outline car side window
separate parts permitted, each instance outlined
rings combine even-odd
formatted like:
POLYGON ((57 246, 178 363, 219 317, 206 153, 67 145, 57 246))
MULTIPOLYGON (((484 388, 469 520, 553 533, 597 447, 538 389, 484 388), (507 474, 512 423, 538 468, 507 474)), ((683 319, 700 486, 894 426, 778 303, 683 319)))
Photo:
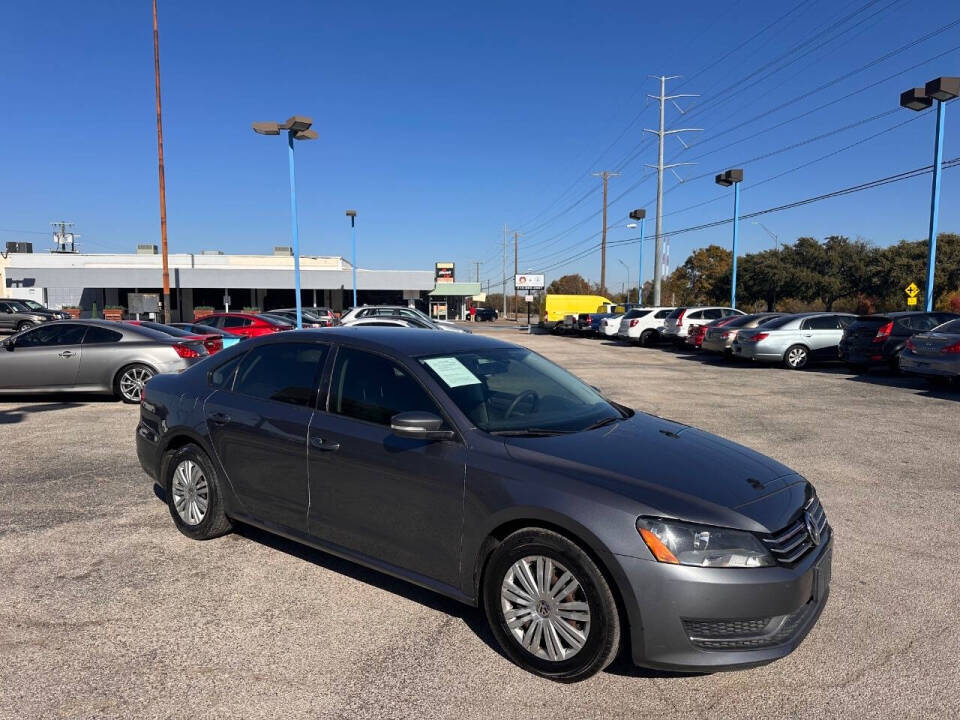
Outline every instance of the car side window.
POLYGON ((87 329, 86 335, 83 338, 83 345, 98 344, 104 344, 117 342, 122 339, 122 334, 118 332, 105 328, 97 326, 92 326, 87 329))
POLYGON ((328 346, 320 343, 295 343, 277 342, 258 347, 248 352, 238 367, 233 391, 248 396, 303 406, 312 406, 316 388, 328 346))
POLYGON ((844 329, 850 326, 854 321, 856 317, 848 316, 837 316, 837 320, 839 324, 840 328, 844 329))
POLYGON ((38 347, 72 345, 80 344, 87 328, 82 325, 58 324, 41 326, 18 336, 16 342, 16 347, 38 347))
POLYGON ((670 310, 661 310, 656 313, 655 318, 658 319, 662 319, 667 317, 674 311, 670 310))
POLYGON ((819 316, 807 319, 803 323, 802 329, 807 330, 834 330, 840 327, 837 316, 827 315, 825 316, 819 316))
POLYGON ((718 319, 724 316, 725 312, 720 308, 713 308, 703 311, 703 315, 704 319, 718 319))
POLYGON ((0 302, 0 312, 9 314, 14 312, 10 305, 4 302, 0 302))
POLYGON ((221 318, 222 322, 219 327, 227 328, 248 327, 252 325, 253 321, 247 318, 233 317, 227 317, 221 318))
POLYGON ((929 315, 918 315, 914 316, 908 316, 901 319, 901 323, 911 330, 918 331, 927 331, 940 324, 942 321, 938 322, 936 317, 929 315))
POLYGON ((245 356, 242 352, 220 365, 210 372, 209 377, 209 385, 214 388, 219 389, 231 389, 232 387, 237 368, 242 360, 245 356))
POLYGON ((440 415, 439 409, 417 380, 405 369, 396 363, 382 356, 351 348, 342 347, 338 352, 332 378, 329 412, 383 425, 389 425, 392 417, 400 412, 425 411, 440 415))
POLYGON ((704 315, 703 311, 696 311, 686 315, 684 319, 691 320, 698 320, 703 319, 704 315))

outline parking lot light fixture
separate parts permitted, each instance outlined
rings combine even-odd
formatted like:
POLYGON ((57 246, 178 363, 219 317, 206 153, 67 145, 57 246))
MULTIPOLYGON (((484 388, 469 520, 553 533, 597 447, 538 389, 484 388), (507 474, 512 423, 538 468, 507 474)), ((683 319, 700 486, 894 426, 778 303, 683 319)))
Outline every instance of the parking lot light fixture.
POLYGON ((262 135, 279 135, 282 130, 287 131, 292 233, 294 261, 294 275, 296 318, 297 328, 302 330, 302 312, 299 237, 295 180, 294 140, 312 140, 318 137, 316 131, 311 129, 312 122, 311 118, 304 116, 293 116, 283 123, 271 122, 254 122, 252 126, 255 133, 262 135))
POLYGON ((931 313, 933 306, 936 259, 937 231, 942 169, 942 158, 945 112, 945 103, 960 95, 960 77, 940 77, 926 83, 923 88, 913 88, 901 93, 900 100, 901 106, 911 110, 920 111, 930 107, 935 99, 937 104, 932 191, 928 238, 928 258, 927 279, 925 291, 926 297, 926 311, 931 313))
POLYGON ((357 307, 357 266, 356 245, 355 228, 356 210, 346 210, 346 216, 350 218, 351 224, 352 268, 353 307, 357 307))
MULTIPOLYGON (((638 305, 642 306, 643 266, 643 251, 645 218, 646 214, 645 209, 635 209, 629 213, 630 220, 638 220, 640 230, 638 280, 638 305)), ((628 227, 636 227, 636 223, 631 223, 628 227)))
POLYGON ((737 250, 739 215, 739 186, 743 179, 743 169, 731 169, 715 176, 715 183, 727 187, 732 185, 734 189, 733 239, 732 244, 731 302, 730 306, 735 309, 736 304, 737 270, 737 250))

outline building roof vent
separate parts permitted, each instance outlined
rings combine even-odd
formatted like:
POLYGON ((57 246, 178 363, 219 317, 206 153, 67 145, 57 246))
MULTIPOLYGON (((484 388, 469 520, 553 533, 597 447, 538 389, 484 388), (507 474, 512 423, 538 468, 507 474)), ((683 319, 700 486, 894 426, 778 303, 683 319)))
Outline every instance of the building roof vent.
POLYGON ((272 253, 276 256, 292 256, 293 252, 292 247, 286 246, 275 246, 272 253))
POLYGON ((26 242, 8 241, 6 244, 7 253, 33 253, 33 244, 30 242, 26 242))
POLYGON ((224 255, 224 252, 221 250, 203 250, 202 252, 201 250, 201 255, 214 255, 218 256, 220 255, 224 255))
POLYGON ((158 254, 158 246, 154 244, 137 244, 137 255, 154 255, 158 254))

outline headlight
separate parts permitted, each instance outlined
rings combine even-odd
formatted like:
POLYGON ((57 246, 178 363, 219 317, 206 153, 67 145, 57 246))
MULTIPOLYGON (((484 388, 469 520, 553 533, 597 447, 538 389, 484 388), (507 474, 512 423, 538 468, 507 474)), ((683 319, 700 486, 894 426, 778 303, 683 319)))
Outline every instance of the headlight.
POLYGON ((644 541, 658 561, 664 563, 705 567, 765 567, 775 565, 775 561, 760 541, 751 533, 732 529, 691 524, 678 521, 655 518, 642 517, 637 520, 637 528, 644 541))

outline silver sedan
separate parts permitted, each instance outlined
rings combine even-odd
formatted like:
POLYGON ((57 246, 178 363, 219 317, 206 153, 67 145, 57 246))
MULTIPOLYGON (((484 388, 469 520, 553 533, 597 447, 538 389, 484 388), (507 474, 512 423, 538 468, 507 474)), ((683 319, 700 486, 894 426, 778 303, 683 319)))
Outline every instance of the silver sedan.
POLYGON ((0 352, 0 394, 48 393, 66 391, 109 392, 130 403, 139 403, 145 383, 156 374, 181 372, 208 355, 201 342, 180 339, 148 328, 100 320, 74 320, 50 322, 24 331, 3 340, 0 352))
POLYGON ((789 369, 801 370, 813 361, 838 360, 838 347, 844 328, 857 317, 849 313, 819 312, 790 315, 775 319, 750 332, 740 332, 732 345, 734 356, 758 361, 779 362, 789 369))

